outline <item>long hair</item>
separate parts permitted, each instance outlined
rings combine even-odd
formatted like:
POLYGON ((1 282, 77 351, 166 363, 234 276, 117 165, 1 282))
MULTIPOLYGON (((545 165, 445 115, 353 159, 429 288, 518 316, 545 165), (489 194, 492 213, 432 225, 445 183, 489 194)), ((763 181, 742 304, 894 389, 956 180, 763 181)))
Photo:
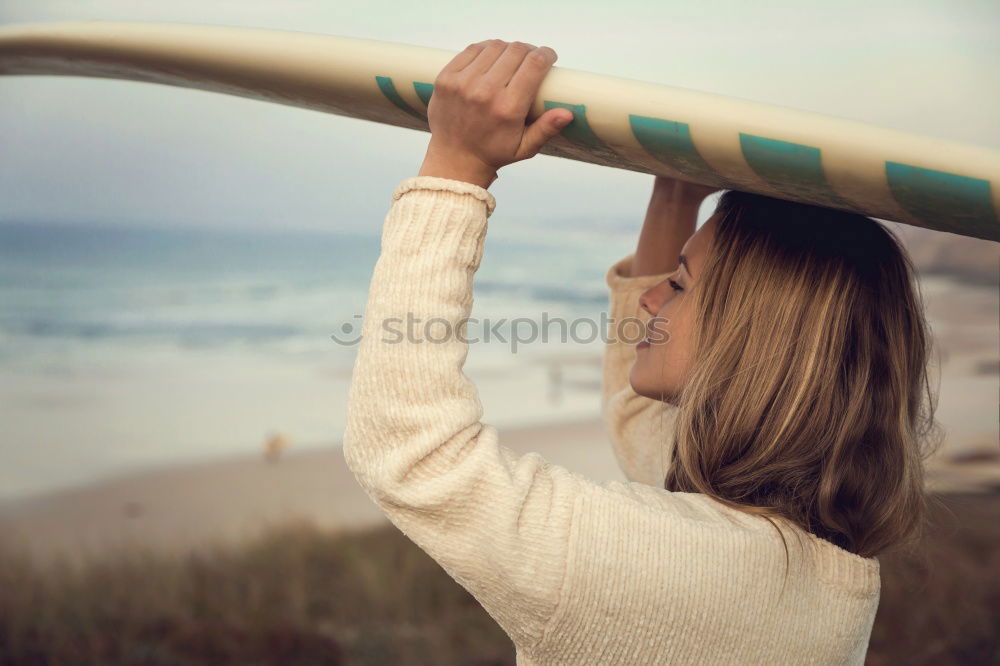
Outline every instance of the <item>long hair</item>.
POLYGON ((782 534, 773 518, 783 519, 847 551, 866 558, 920 541, 929 509, 924 487, 924 460, 940 446, 940 429, 934 418, 936 395, 929 384, 927 368, 933 345, 914 268, 899 240, 879 222, 863 215, 730 190, 719 199, 716 234, 699 279, 688 292, 694 300, 694 356, 690 376, 679 397, 671 464, 664 482, 665 490, 706 494, 734 509, 763 516, 782 534))

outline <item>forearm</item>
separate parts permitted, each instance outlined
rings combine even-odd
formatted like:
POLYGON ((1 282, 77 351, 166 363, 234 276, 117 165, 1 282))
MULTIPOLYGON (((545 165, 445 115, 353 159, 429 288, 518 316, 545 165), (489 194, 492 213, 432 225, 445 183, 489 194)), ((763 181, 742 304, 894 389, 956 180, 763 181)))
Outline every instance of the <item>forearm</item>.
POLYGON ((697 217, 703 197, 690 195, 683 192, 682 188, 672 183, 662 184, 658 182, 654 188, 639 237, 630 276, 634 277, 671 272, 678 267, 678 257, 686 241, 695 231, 697 217))

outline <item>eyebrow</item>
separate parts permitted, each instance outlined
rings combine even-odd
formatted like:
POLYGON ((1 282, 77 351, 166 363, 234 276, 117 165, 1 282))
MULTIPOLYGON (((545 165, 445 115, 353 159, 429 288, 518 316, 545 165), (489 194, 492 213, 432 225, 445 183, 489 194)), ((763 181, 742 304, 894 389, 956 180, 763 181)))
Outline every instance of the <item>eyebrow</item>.
POLYGON ((680 254, 679 257, 679 263, 685 267, 690 275, 694 277, 686 258, 684 254, 680 254))

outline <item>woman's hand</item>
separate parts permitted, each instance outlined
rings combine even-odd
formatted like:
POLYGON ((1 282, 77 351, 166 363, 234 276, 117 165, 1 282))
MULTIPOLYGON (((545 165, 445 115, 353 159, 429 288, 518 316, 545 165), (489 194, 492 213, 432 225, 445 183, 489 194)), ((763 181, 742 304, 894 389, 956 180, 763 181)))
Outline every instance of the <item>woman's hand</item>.
POLYGON ((496 171, 503 166, 535 156, 545 144, 574 118, 569 109, 552 109, 541 115, 529 126, 525 120, 542 82, 558 56, 550 47, 539 47, 520 42, 509 43, 494 39, 470 45, 447 64, 436 78, 428 109, 428 118, 432 135, 420 174, 464 180, 487 187, 497 178, 496 171))

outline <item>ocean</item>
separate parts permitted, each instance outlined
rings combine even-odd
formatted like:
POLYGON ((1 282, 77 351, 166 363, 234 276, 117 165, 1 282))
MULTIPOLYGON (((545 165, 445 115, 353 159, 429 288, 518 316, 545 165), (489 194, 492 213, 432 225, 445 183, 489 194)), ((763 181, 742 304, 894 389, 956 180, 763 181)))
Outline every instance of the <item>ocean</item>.
MULTIPOLYGON (((0 424, 0 501, 91 482, 142 468, 262 452, 266 438, 281 434, 293 450, 335 445, 342 436, 351 369, 369 280, 379 253, 379 233, 226 230, 199 228, 149 229, 82 224, 0 223, 0 424)), ((483 261, 475 277, 472 340, 464 372, 477 384, 487 424, 510 426, 598 416, 602 339, 599 322, 607 309, 606 271, 612 263, 634 249, 636 229, 507 226, 492 219, 483 261)))

